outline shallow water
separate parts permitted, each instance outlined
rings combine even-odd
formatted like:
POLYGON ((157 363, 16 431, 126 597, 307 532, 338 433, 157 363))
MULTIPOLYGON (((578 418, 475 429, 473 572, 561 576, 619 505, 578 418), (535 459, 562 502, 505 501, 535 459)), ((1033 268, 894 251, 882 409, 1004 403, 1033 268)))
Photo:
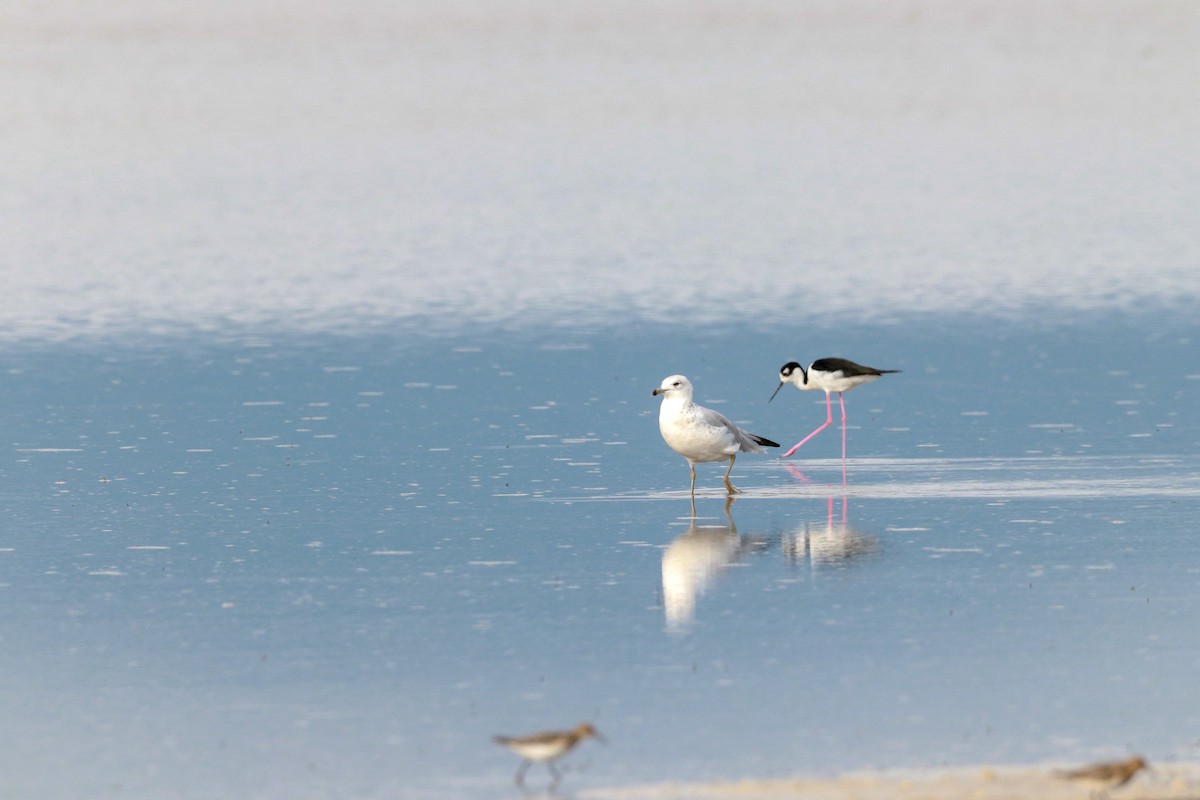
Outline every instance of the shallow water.
POLYGON ((1200 362, 1195 358, 1200 297, 1196 16, 1174 7, 1000 3, 663 3, 210 3, 187 12, 150 0, 97 10, 21 0, 0 8, 6 126, 0 141, 0 364, 5 371, 4 533, 0 545, 0 795, 45 798, 486 798, 511 795, 515 760, 488 738, 591 720, 610 739, 572 754, 565 788, 994 761, 1069 760, 1141 750, 1153 761, 1196 754, 1200 362), (687 373, 701 402, 787 447, 824 419, 824 397, 788 389, 768 404, 781 364, 834 355, 904 371, 847 394, 847 484, 835 426, 785 463, 770 455, 740 457, 733 477, 744 493, 726 509, 718 465, 701 465, 693 519, 685 463, 660 441, 652 390, 666 374, 687 373))
POLYGON ((733 473, 744 492, 725 513, 718 465, 701 465, 696 520, 690 520, 686 464, 660 442, 651 390, 664 374, 687 366, 702 400, 780 442, 807 432, 824 414, 820 396, 791 392, 768 404, 776 363, 792 358, 801 330, 747 333, 651 328, 577 335, 549 330, 436 339, 263 336, 219 343, 170 340, 143 347, 14 347, 6 356, 10 394, 3 621, 10 787, 18 794, 177 796, 495 796, 516 765, 486 737, 592 719, 611 745, 586 744, 572 760, 568 786, 1052 757, 1068 759, 1123 745, 1174 754, 1193 740, 1200 551, 1191 534, 1200 500, 1200 380, 1164 369, 1117 377, 1101 366, 1153 349, 1168 364, 1186 357, 1195 328, 1159 319, 1034 331, 993 326, 986 341, 946 321, 941 351, 906 328, 867 330, 849 351, 903 371, 848 394, 849 486, 842 488, 837 430, 826 431, 790 460, 743 455, 733 473), (51 768, 65 754, 91 768, 68 778, 51 768), (1046 372, 1030 387, 1028 363, 1063 363, 1074 369, 1046 372))

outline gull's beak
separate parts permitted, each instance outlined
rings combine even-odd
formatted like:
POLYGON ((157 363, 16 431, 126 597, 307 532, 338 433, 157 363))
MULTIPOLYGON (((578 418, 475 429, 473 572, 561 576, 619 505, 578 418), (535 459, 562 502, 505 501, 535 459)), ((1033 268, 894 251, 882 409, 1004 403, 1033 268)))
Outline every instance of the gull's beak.
POLYGON ((652 391, 652 396, 656 396, 666 392, 660 387, 656 388, 652 391))
POLYGON ((778 393, 783 387, 786 383, 783 381, 781 381, 767 402, 771 402, 778 393))

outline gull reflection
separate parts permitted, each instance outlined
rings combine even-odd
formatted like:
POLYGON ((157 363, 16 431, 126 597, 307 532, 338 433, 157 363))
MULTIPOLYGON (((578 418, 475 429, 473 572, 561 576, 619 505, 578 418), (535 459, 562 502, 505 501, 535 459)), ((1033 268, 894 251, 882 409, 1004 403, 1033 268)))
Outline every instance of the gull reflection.
POLYGON ((795 531, 782 535, 781 546, 785 559, 794 564, 809 563, 813 568, 840 565, 873 554, 879 547, 878 539, 848 525, 846 498, 842 498, 840 519, 834 519, 834 497, 829 497, 826 521, 805 521, 795 531))
POLYGON ((686 629, 694 617, 697 599, 707 591, 721 573, 741 560, 746 553, 765 550, 769 545, 769 539, 764 535, 739 535, 730 511, 733 498, 729 498, 725 505, 726 524, 700 524, 693 514, 687 530, 673 540, 662 555, 662 586, 666 623, 669 630, 676 632, 686 629))

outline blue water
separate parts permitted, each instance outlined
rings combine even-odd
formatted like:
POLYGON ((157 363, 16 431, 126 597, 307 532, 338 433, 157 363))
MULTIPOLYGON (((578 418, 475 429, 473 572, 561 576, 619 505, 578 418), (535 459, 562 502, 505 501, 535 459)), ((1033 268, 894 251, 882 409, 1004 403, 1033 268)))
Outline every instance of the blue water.
POLYGON ((859 768, 1145 755, 1152 761, 1196 756, 1200 497, 1200 235, 1200 132, 1194 14, 1173 5, 946 3, 650 3, 240 2, 178 8, 151 0, 111 5, 27 3, 0 10, 4 130, 0 145, 0 358, 5 446, 0 463, 0 796, 43 800, 196 798, 480 800, 513 796, 516 759, 489 738, 592 721, 610 743, 585 742, 567 761, 566 791, 661 780, 824 774, 859 768), (700 402, 789 447, 825 419, 824 397, 788 388, 769 404, 781 364, 838 355, 900 371, 847 394, 847 486, 835 426, 783 464, 772 454, 739 457, 732 478, 745 492, 726 509, 718 465, 701 465, 693 519, 686 463, 660 441, 653 390, 667 374, 687 374, 700 402))
POLYGON ((1198 330, 1190 319, 1128 316, 1049 326, 921 318, 899 326, 766 330, 632 324, 618 328, 495 330, 440 337, 293 335, 13 346, 6 350, 8 455, 2 469, 6 526, 0 560, 5 790, 13 796, 490 797, 507 793, 515 761, 488 736, 593 721, 611 744, 584 744, 568 763, 571 788, 654 780, 829 773, 840 769, 1076 757, 1126 745, 1165 758, 1184 751, 1196 730, 1200 548, 1192 534, 1200 500, 1200 378, 1188 365, 1198 330), (688 373, 702 402, 788 445, 824 419, 822 395, 790 391, 767 403, 782 362, 837 353, 903 371, 848 394, 849 487, 842 489, 836 427, 810 442, 788 466, 771 456, 742 456, 733 475, 745 492, 725 513, 719 465, 700 466, 697 520, 690 520, 686 464, 660 441, 652 390, 666 373, 688 373))

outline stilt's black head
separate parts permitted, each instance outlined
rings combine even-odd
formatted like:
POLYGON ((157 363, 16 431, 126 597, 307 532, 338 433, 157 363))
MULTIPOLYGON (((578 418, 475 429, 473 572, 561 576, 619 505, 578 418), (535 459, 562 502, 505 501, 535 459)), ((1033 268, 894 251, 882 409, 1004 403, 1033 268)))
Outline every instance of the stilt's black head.
POLYGON ((796 362, 789 362, 781 368, 779 373, 780 381, 779 385, 769 400, 770 403, 786 383, 794 382, 793 377, 797 371, 800 371, 802 378, 802 383, 807 383, 807 377, 802 366, 796 362))

